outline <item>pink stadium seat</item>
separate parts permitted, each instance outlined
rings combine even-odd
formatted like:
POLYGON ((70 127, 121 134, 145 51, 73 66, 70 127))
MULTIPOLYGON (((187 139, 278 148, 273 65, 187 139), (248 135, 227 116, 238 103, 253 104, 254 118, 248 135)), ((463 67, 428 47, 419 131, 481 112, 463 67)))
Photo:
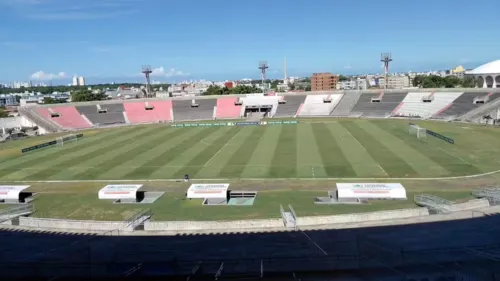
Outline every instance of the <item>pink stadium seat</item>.
POLYGON ((64 128, 75 129, 79 129, 88 128, 92 125, 84 119, 77 110, 74 106, 63 106, 61 107, 57 107, 51 108, 45 107, 37 108, 36 111, 44 118, 51 120, 59 125, 64 128), (59 114, 59 117, 52 117, 51 112, 59 114))
POLYGON ((124 103, 125 112, 130 123, 134 124, 143 123, 152 123, 162 121, 171 121, 172 101, 148 101, 148 105, 152 107, 152 110, 146 110, 146 102, 136 102, 124 103))
POLYGON ((235 105, 235 102, 237 102, 238 98, 234 97, 227 97, 225 98, 221 98, 217 99, 217 103, 216 118, 223 119, 228 119, 239 118, 240 116, 241 110, 241 106, 237 105, 235 105))

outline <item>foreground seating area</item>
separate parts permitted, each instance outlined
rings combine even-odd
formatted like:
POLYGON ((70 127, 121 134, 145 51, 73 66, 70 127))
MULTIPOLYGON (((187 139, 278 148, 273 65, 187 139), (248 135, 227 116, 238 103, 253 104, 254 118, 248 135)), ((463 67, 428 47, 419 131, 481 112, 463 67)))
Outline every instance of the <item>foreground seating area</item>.
POLYGON ((226 97, 222 98, 218 98, 217 101, 216 118, 219 119, 233 119, 240 118, 241 114, 241 105, 237 105, 235 104, 239 101, 237 97, 226 97))
POLYGON ((213 119, 214 115, 214 109, 216 105, 217 101, 214 99, 196 99, 191 100, 173 100, 173 111, 174 121, 204 120, 209 120, 213 119))
POLYGON ((125 110, 123 104, 107 104, 99 105, 101 104, 93 105, 77 106, 76 108, 79 113, 83 115, 95 125, 98 126, 118 124, 122 124, 126 123, 124 115, 125 110))
POLYGON ((329 95, 308 95, 305 100, 304 104, 301 108, 300 113, 299 111, 299 116, 326 116, 330 115, 341 99, 343 94, 331 94, 329 95))
POLYGON ((51 120, 57 124, 61 127, 67 129, 81 129, 88 128, 92 126, 76 109, 74 106, 62 106, 58 107, 42 107, 35 109, 42 117, 46 119, 51 120))
POLYGON ((397 107, 405 97, 408 93, 402 92, 398 93, 394 93, 386 94, 382 95, 382 93, 363 93, 360 97, 358 101, 352 110, 351 115, 361 115, 365 117, 386 117, 390 115, 393 110, 397 107), (379 102, 373 102, 376 98, 380 98, 379 102))
POLYGON ((130 102, 124 103, 124 107, 126 115, 128 120, 131 124, 150 123, 166 121, 171 121, 172 101, 148 101, 146 102, 130 102))
POLYGON ((337 105, 330 115, 333 116, 349 116, 353 108, 361 96, 362 92, 361 91, 357 91, 352 93, 344 94, 342 98, 337 105))
POLYGON ((412 117, 429 118, 450 106, 457 98, 463 94, 462 92, 448 92, 432 93, 410 92, 401 103, 394 111, 391 116, 402 117, 412 117))

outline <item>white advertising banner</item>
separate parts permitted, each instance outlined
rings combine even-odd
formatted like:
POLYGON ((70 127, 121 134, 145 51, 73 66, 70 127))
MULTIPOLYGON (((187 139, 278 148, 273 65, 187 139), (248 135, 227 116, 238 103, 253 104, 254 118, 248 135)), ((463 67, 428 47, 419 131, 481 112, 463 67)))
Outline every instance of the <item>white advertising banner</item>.
POLYGON ((406 195, 406 191, 404 187, 399 183, 337 183, 337 190, 338 198, 348 198, 371 199, 407 199, 406 195))
POLYGON ((0 185, 0 199, 3 200, 11 199, 18 200, 19 198, 20 193, 24 190, 30 187, 29 185, 0 185))
POLYGON ((189 188, 187 194, 187 198, 190 199, 221 198, 227 198, 227 191, 230 184, 225 183, 223 184, 192 184, 189 188))
POLYGON ((108 199, 112 200, 125 199, 136 199, 137 197, 137 191, 143 186, 141 185, 107 185, 100 190, 98 194, 98 198, 101 199, 108 199))

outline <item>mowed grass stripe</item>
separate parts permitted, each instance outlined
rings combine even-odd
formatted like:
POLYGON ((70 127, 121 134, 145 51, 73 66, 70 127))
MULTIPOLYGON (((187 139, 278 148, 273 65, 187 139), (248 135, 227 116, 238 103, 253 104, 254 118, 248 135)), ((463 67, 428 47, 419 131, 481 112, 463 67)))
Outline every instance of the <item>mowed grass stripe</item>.
POLYGON ((342 121, 340 124, 354 137, 362 144, 370 155, 387 173, 391 177, 416 177, 420 176, 413 168, 396 154, 388 147, 382 144, 379 140, 368 133, 357 125, 357 122, 347 121, 342 121))
POLYGON ((310 123, 298 123, 297 150, 297 155, 298 159, 297 164, 297 176, 300 178, 322 178, 327 177, 326 171, 323 166, 322 159, 317 145, 315 145, 315 140, 312 128, 310 123))
POLYGON ((78 179, 95 179, 112 167, 118 167, 128 160, 131 154, 134 155, 141 154, 162 143, 166 142, 176 130, 170 129, 165 130, 159 129, 150 135, 144 135, 144 137, 139 139, 135 142, 128 145, 123 146, 120 150, 118 150, 105 160, 101 160, 98 164, 96 164, 90 169, 83 171, 78 174, 74 175, 73 178, 78 179))
POLYGON ((269 126, 256 126, 254 127, 247 127, 249 132, 243 142, 239 147, 229 158, 229 159, 219 172, 218 177, 221 178, 237 178, 241 176, 247 164, 250 160, 254 152, 266 130, 269 126))
MULTIPOLYGON (((199 144, 200 140, 207 137, 216 132, 220 128, 211 127, 206 128, 202 128, 201 130, 193 129, 197 131, 196 134, 188 138, 184 139, 184 141, 172 147, 160 154, 155 157, 143 165, 144 166, 139 167, 125 175, 124 177, 128 179, 143 179, 147 178, 160 168, 164 170, 164 165, 177 157, 185 151, 199 144)), ((192 130, 189 128, 184 128, 184 130, 192 130)))
POLYGON ((218 153, 227 145, 231 145, 229 143, 240 131, 244 129, 244 127, 231 127, 230 130, 222 134, 206 148, 199 153, 188 162, 185 168, 176 168, 176 172, 170 175, 174 178, 182 178, 186 174, 194 176, 203 168, 206 163, 211 164, 207 162, 213 157, 217 157, 221 154, 215 155, 218 153))
POLYGON ((322 162, 324 166, 325 171, 328 177, 356 177, 357 175, 355 171, 346 157, 343 153, 337 141, 330 130, 328 128, 326 124, 322 123, 315 123, 311 124, 315 139, 316 146, 317 146, 321 156, 322 162))
POLYGON ((361 144, 339 123, 331 123, 326 125, 330 131, 330 133, 336 140, 342 152, 346 157, 347 161, 351 164, 358 177, 388 177, 387 173, 380 166, 371 156, 361 144))
MULTIPOLYGON (((439 164, 447 170, 449 171, 450 175, 455 176, 469 174, 479 174, 480 172, 478 168, 474 166, 464 162, 440 149, 435 146, 408 134, 405 127, 392 126, 389 124, 381 122, 372 122, 377 126, 383 130, 401 139, 408 145, 419 151, 422 154, 439 164)), ((431 135, 426 137, 431 138, 431 135)))
POLYGON ((297 134, 298 130, 296 125, 283 125, 278 141, 278 145, 275 150, 273 156, 268 176, 274 178, 293 178, 297 177, 297 134))
POLYGON ((6 175, 10 171, 14 172, 24 168, 31 168, 40 165, 46 165, 55 159, 60 157, 64 157, 69 153, 74 153, 75 150, 95 145, 97 143, 116 137, 116 135, 127 133, 130 129, 126 130, 119 130, 108 133, 99 134, 99 135, 88 138, 85 137, 75 142, 71 142, 63 146, 48 147, 39 151, 34 151, 14 159, 12 159, 5 163, 0 163, 0 177, 6 175))
POLYGON ((98 162, 98 157, 111 150, 118 149, 122 146, 132 141, 137 137, 145 133, 155 130, 155 128, 149 128, 141 127, 129 132, 128 134, 120 135, 117 142, 117 136, 106 141, 76 152, 67 157, 61 159, 63 160, 54 165, 30 175, 24 177, 23 180, 39 180, 46 179, 63 170, 88 160, 94 159, 98 162))
POLYGON ((171 128, 173 134, 170 139, 162 143, 151 143, 148 145, 149 149, 141 154, 136 154, 132 155, 125 161, 120 166, 112 167, 100 174, 99 178, 104 179, 119 179, 132 172, 142 167, 143 169, 152 171, 159 166, 152 167, 147 165, 151 160, 155 158, 188 139, 192 137, 202 129, 192 128, 188 129, 182 128, 171 128))
POLYGON ((276 148, 279 145, 278 142, 279 137, 282 130, 285 125, 271 125, 266 128, 263 135, 261 139, 257 145, 249 161, 241 174, 241 178, 263 178, 268 177, 271 164, 273 159, 273 155, 276 148))
POLYGON ((435 162, 417 150, 408 145, 405 141, 381 129, 370 121, 366 121, 357 123, 358 126, 366 131, 373 136, 378 138, 382 143, 396 153, 422 177, 439 177, 448 175, 450 173, 438 163, 435 162))

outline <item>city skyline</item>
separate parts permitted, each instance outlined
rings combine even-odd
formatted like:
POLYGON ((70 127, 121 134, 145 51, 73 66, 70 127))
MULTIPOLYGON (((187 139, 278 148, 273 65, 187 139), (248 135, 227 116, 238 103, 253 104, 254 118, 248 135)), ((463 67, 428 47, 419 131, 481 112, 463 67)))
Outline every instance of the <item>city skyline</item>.
MULTIPOLYGON (((283 78, 283 59, 287 56, 288 76, 308 76, 314 72, 328 72, 344 74, 380 73, 382 69, 378 60, 380 52, 392 52, 394 60, 390 72, 423 71, 449 69, 459 65, 472 68, 498 58, 499 39, 493 36, 500 21, 494 14, 494 9, 473 9, 443 1, 422 0, 417 3, 386 1, 375 3, 368 1, 350 3, 320 0, 313 6, 303 3, 290 4, 283 0, 268 1, 258 0, 249 3, 214 0, 209 3, 191 0, 170 2, 151 0, 146 6, 137 0, 112 0, 90 1, 79 7, 74 2, 60 0, 26 1, 0 0, 0 57, 3 66, 0 70, 0 82, 23 81, 52 81, 59 84, 68 84, 74 75, 86 77, 89 83, 143 81, 140 71, 140 65, 151 64, 154 70, 152 78, 160 81, 171 82, 189 79, 230 80, 259 77, 258 63, 261 59, 269 62, 268 78, 283 78), (140 14, 148 12, 148 20, 142 20, 140 14)), ((484 5, 493 5, 496 1, 484 0, 484 5)))

